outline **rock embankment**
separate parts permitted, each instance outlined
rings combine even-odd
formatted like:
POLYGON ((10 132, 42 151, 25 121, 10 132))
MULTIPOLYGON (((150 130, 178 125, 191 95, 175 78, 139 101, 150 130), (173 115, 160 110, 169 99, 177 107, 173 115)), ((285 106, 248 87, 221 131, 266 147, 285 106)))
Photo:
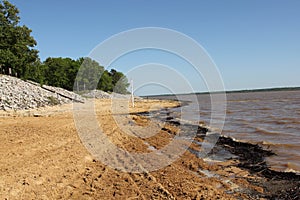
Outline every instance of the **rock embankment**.
POLYGON ((104 99, 111 99, 111 94, 108 93, 100 90, 94 90, 87 92, 83 94, 83 96, 89 98, 104 99))
POLYGON ((72 101, 84 102, 84 98, 72 92, 60 88, 48 86, 41 86, 37 83, 30 81, 24 81, 20 79, 13 77, 4 75, 0 75, 0 110, 17 110, 32 109, 45 106, 50 106, 69 103, 74 102, 72 101))
MULTIPOLYGON (((113 93, 109 93, 99 90, 93 90, 89 91, 81 95, 87 98, 104 99, 130 99, 131 97, 131 95, 129 94, 123 94, 113 93)), ((142 98, 138 96, 134 96, 134 98, 138 100, 142 99, 142 98)))

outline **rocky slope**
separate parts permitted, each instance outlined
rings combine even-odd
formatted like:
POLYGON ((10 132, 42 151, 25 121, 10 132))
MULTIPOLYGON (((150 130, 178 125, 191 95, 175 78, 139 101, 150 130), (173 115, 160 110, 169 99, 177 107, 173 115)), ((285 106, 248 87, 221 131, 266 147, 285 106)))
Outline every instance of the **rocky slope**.
MULTIPOLYGON (((129 94, 122 94, 114 93, 109 93, 99 90, 91 90, 93 91, 89 91, 81 95, 84 97, 88 98, 103 99, 130 99, 131 97, 131 95, 129 94)), ((141 100, 142 98, 138 96, 134 96, 135 99, 137 100, 141 100)))
POLYGON ((48 86, 45 85, 41 86, 37 83, 30 81, 24 81, 14 77, 4 75, 0 75, 0 110, 17 110, 32 109, 49 105, 56 105, 61 104, 70 103, 74 101, 84 102, 84 98, 72 92, 60 88, 48 86))
POLYGON ((109 99, 111 98, 111 94, 108 93, 100 90, 94 90, 90 91, 86 93, 83 94, 83 96, 89 98, 104 99, 109 99))

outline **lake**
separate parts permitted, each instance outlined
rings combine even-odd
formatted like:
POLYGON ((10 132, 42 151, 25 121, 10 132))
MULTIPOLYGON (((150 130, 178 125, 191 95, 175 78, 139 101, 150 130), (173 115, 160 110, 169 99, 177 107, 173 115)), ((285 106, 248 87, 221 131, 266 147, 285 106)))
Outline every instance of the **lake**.
MULTIPOLYGON (((261 144, 265 148, 270 149, 278 155, 267 158, 267 163, 272 169, 282 171, 295 171, 300 172, 300 93, 299 89, 294 91, 270 91, 231 93, 227 93, 227 99, 226 118, 223 130, 220 132, 224 135, 230 136, 239 140, 248 142, 261 144)), ((189 116, 189 121, 198 120, 200 114, 200 120, 209 125, 211 114, 211 99, 209 94, 198 94, 196 99, 189 103, 186 108, 180 111, 189 112, 184 114, 189 116)), ((191 95, 180 95, 180 100, 191 100, 191 95)), ((174 99, 174 96, 160 96, 157 98, 170 99, 174 99)))

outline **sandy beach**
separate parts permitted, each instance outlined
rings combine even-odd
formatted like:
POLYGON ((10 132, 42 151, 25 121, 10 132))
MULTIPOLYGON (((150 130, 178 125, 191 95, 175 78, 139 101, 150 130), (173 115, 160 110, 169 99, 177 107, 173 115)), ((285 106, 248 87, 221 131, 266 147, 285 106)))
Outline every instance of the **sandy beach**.
MULTIPOLYGON (((65 105, 36 110, 12 112, 1 112, 0 125, 0 199, 7 199, 253 199, 284 198, 287 194, 295 196, 299 195, 299 176, 289 173, 275 174, 264 165, 247 160, 247 156, 253 156, 257 152, 263 152, 256 157, 263 159, 267 153, 254 145, 245 145, 223 137, 213 151, 218 152, 223 148, 232 153, 236 152, 236 156, 221 162, 208 161, 198 157, 194 152, 200 149, 198 143, 202 141, 205 134, 205 129, 198 128, 199 132, 194 140, 199 142, 190 144, 189 149, 173 162, 165 167, 154 171, 141 173, 129 173, 114 169, 93 157, 87 150, 79 138, 73 119, 72 105, 65 105), (247 148, 252 154, 247 154, 247 148)), ((157 134, 146 138, 126 134, 116 122, 116 116, 123 116, 124 113, 112 113, 111 106, 111 100, 96 100, 95 112, 102 130, 115 145, 129 152, 144 153, 153 151, 149 146, 156 149, 161 149, 179 132, 178 125, 170 120, 163 123, 154 124, 147 115, 142 114, 164 108, 168 113, 168 108, 176 107, 180 104, 174 101, 142 100, 136 102, 135 108, 129 107, 130 114, 122 118, 122 122, 131 123, 132 130, 137 132, 144 128, 161 127, 157 134)))
POLYGON ((0 200, 54 200, 58 199, 91 200, 161 200, 232 200, 300 200, 300 47, 300 1, 88 1, 30 1, 0 0, 0 200))

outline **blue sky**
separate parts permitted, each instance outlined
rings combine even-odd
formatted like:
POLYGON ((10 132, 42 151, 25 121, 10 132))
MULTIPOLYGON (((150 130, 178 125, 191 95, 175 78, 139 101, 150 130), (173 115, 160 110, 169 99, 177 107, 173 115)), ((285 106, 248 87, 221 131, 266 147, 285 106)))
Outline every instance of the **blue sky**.
MULTIPOLYGON (((212 0, 207 1, 195 0, 184 1, 180 0, 113 0, 109 1, 95 0, 82 1, 70 0, 42 0, 33 0, 29 1, 19 0, 10 0, 20 9, 21 22, 33 30, 32 34, 38 42, 37 48, 40 52, 40 56, 43 61, 48 57, 70 57, 75 59, 79 57, 87 56, 93 48, 106 39, 115 34, 130 29, 144 27, 160 27, 172 29, 183 33, 194 39, 205 48, 218 67, 227 90, 240 89, 294 86, 300 86, 300 1, 294 0, 281 1, 277 0, 253 0, 249 1, 233 0, 220 1, 212 0)), ((197 80, 191 77, 190 81, 195 86, 195 90, 204 91, 203 87, 197 86, 197 80)), ((123 64, 119 61, 118 66, 112 66, 123 72, 129 62, 123 64)), ((184 71, 184 67, 176 66, 177 70, 184 71)))

